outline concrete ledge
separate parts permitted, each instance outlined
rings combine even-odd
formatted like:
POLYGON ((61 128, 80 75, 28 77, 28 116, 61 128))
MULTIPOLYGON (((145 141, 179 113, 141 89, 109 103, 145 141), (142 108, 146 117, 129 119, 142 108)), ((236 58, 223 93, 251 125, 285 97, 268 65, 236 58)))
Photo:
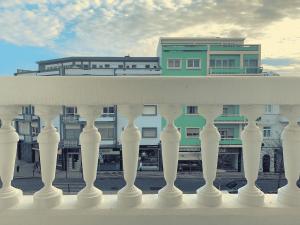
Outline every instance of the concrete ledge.
POLYGON ((157 195, 143 195, 143 202, 139 207, 133 208, 120 208, 117 204, 117 195, 104 195, 102 203, 97 207, 86 209, 81 209, 77 207, 77 200, 76 195, 68 195, 64 196, 62 204, 58 207, 46 210, 36 209, 33 206, 33 196, 24 196, 20 204, 12 208, 0 210, 0 225, 43 225, 92 225, 96 224, 111 225, 141 225, 148 225, 152 224, 159 225, 197 225, 242 225, 261 225, 298 225, 300 220, 300 207, 289 207, 281 205, 277 202, 277 195, 265 195, 265 207, 248 207, 237 204, 237 195, 223 194, 223 204, 219 207, 206 207, 202 206, 197 203, 195 194, 186 194, 183 199, 183 203, 179 207, 169 208, 163 207, 158 204, 157 195))

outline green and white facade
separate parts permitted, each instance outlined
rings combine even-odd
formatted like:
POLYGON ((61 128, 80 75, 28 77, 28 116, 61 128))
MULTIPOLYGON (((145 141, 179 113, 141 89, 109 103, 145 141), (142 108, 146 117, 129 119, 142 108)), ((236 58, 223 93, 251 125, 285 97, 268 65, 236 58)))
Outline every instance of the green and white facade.
MULTIPOLYGON (((244 45, 244 38, 161 38, 158 45, 157 53, 160 60, 161 72, 163 76, 217 76, 236 75, 241 76, 256 75, 261 74, 261 50, 260 45, 244 45)), ((215 122, 220 132, 221 136, 218 169, 224 171, 240 171, 242 167, 241 146, 240 134, 246 120, 239 114, 239 106, 235 105, 224 105, 223 110, 223 115, 217 118, 215 122)), ((181 144, 179 156, 179 170, 199 170, 201 167, 201 161, 199 133, 205 122, 204 118, 198 114, 198 106, 186 106, 182 108, 183 114, 177 119, 175 123, 181 134, 181 144)), ((162 128, 166 122, 162 119, 162 128)))

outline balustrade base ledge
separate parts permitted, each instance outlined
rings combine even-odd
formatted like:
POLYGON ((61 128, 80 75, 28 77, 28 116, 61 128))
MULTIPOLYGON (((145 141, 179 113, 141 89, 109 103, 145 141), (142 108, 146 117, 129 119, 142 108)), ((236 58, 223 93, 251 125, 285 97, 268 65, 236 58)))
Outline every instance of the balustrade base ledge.
POLYGON ((224 193, 223 196, 223 203, 217 207, 206 207, 198 203, 196 194, 184 194, 182 204, 176 207, 166 207, 159 204, 158 198, 157 194, 149 194, 143 195, 143 201, 139 206, 131 208, 126 208, 118 206, 117 199, 117 195, 103 195, 103 200, 98 206, 86 209, 78 208, 76 195, 65 195, 60 206, 50 209, 38 209, 33 206, 33 196, 25 195, 19 204, 9 209, 0 209, 0 225, 22 225, 26 224, 35 225, 66 225, 70 224, 75 225, 80 225, 84 224, 89 225, 99 224, 112 225, 120 224, 125 225, 137 225, 141 224, 146 225, 150 224, 161 225, 170 224, 177 225, 199 225, 203 224, 218 225, 249 225, 257 224, 272 225, 294 225, 299 224, 300 218, 300 207, 289 207, 278 203, 276 194, 269 194, 265 195, 265 205, 261 207, 251 207, 239 204, 237 199, 237 195, 224 193))

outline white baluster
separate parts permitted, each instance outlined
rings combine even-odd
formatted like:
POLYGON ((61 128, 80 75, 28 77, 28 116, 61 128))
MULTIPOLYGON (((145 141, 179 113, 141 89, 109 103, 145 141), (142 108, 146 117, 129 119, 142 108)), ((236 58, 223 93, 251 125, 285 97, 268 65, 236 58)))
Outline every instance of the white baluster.
POLYGON ((241 137, 243 146, 243 162, 244 166, 245 176, 247 180, 247 184, 243 187, 238 190, 238 201, 243 204, 251 206, 262 206, 264 203, 264 193, 256 187, 255 183, 257 179, 259 167, 261 147, 263 137, 262 133, 260 129, 256 124, 256 119, 263 114, 264 107, 261 105, 242 105, 241 108, 241 114, 246 116, 248 119, 248 124, 241 133, 241 137))
POLYGON ((285 175, 288 181, 287 185, 286 185, 278 190, 278 201, 283 204, 293 206, 300 206, 300 189, 298 188, 296 183, 299 178, 300 170, 300 162, 299 164, 300 156, 300 128, 297 122, 300 116, 300 106, 280 106, 281 113, 289 119, 289 123, 284 129, 281 136, 282 140, 285 175))
POLYGON ((164 176, 167 184, 158 192, 159 201, 164 205, 171 206, 175 206, 179 205, 182 201, 182 191, 177 188, 174 184, 175 180, 176 180, 178 161, 179 148, 180 140, 181 136, 176 127, 173 121, 181 114, 182 110, 181 106, 173 105, 160 105, 160 111, 161 115, 167 120, 167 124, 162 133, 161 134, 162 149, 162 153, 164 176))
POLYGON ((52 120, 57 116, 58 116, 62 108, 58 106, 36 106, 36 114, 40 116, 45 123, 45 125, 39 134, 37 139, 39 146, 41 167, 41 171, 42 179, 44 186, 42 189, 35 193, 33 197, 35 206, 38 208, 51 208, 57 206, 61 203, 62 199, 62 190, 59 189, 53 186, 52 183, 55 177, 57 157, 58 147, 59 142, 60 138, 59 134, 54 126, 53 127, 52 120))
POLYGON ((0 117, 2 124, 0 131, 0 177, 2 182, 2 186, 0 190, 0 208, 7 208, 11 207, 15 205, 19 202, 22 197, 22 191, 18 189, 11 186, 11 182, 13 178, 17 147, 17 144, 19 140, 19 137, 14 128, 11 124, 12 120, 18 115, 20 111, 20 107, 16 106, 0 106, 0 117))
POLYGON ((214 124, 214 119, 222 113, 222 105, 199 105, 199 111, 200 115, 204 116, 206 120, 206 124, 205 125, 200 133, 201 147, 202 162, 203 170, 203 176, 205 180, 205 185, 197 190, 197 194, 198 200, 201 204, 208 206, 216 206, 222 204, 222 195, 220 191, 213 185, 213 181, 215 180, 217 167, 220 135, 217 129, 214 124))
POLYGON ((137 205, 141 203, 142 199, 142 191, 135 186, 134 183, 136 178, 138 162, 139 149, 139 145, 141 138, 140 132, 134 123, 135 118, 141 114, 143 110, 143 105, 120 105, 119 108, 119 112, 125 116, 126 116, 128 120, 128 124, 124 131, 123 131, 121 135, 123 164, 124 178, 126 182, 126 186, 122 188, 122 189, 118 191, 118 201, 121 206, 132 207, 137 205))
POLYGON ((80 139, 82 159, 83 173, 84 180, 86 184, 85 188, 80 191, 77 196, 78 200, 79 207, 90 207, 98 205, 101 201, 102 197, 102 191, 95 187, 94 183, 96 179, 98 162, 99 156, 99 149, 101 140, 101 136, 94 124, 97 117, 99 117, 102 111, 102 107, 96 106, 79 106, 78 109, 79 113, 82 117, 86 118, 86 125, 80 135, 80 139))

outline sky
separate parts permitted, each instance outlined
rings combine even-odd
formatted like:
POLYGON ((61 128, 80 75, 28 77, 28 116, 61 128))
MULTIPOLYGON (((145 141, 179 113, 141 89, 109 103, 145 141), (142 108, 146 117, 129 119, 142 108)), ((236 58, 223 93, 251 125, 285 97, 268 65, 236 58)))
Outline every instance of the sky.
POLYGON ((18 69, 37 69, 36 61, 61 57, 74 56, 122 56, 126 55, 135 56, 155 56, 157 44, 160 37, 246 37, 245 44, 262 44, 262 60, 264 69, 273 71, 282 74, 300 74, 300 0, 0 0, 0 75, 12 75, 18 69))

